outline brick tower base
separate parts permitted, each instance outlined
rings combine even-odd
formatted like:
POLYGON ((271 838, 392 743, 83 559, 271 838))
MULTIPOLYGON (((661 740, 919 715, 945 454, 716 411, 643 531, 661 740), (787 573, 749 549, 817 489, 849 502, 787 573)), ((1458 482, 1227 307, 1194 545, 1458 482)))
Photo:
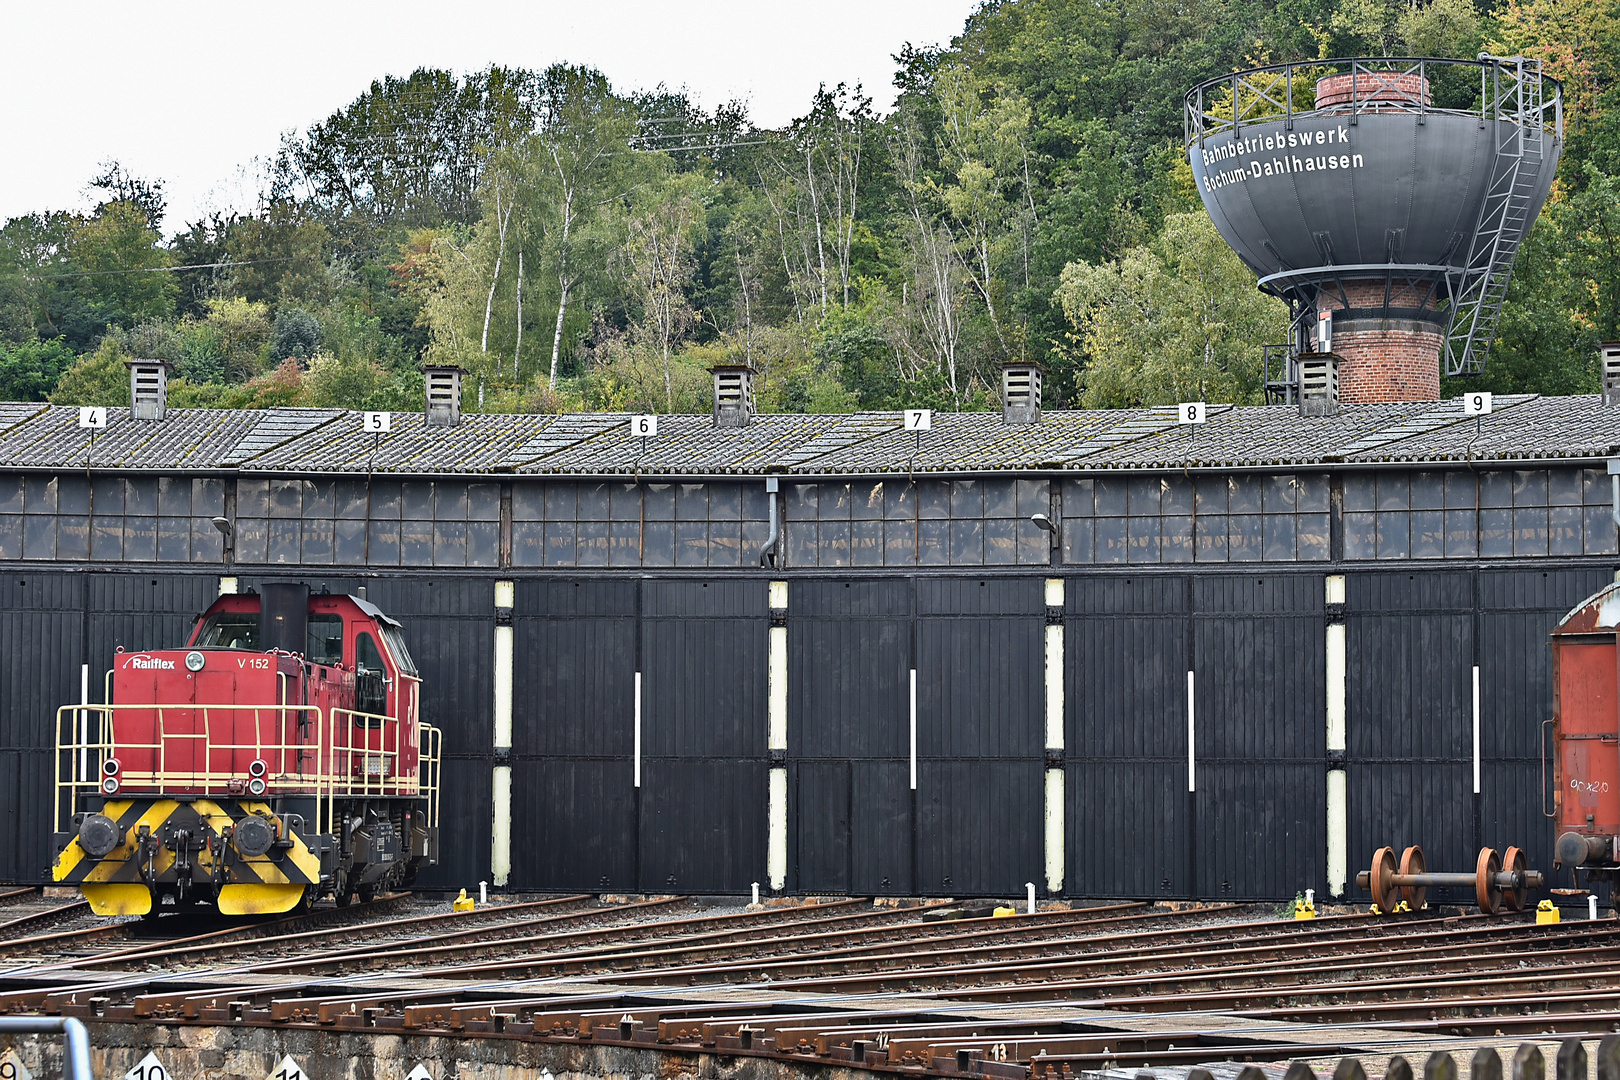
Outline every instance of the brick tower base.
POLYGON ((1339 400, 1346 404, 1438 400, 1440 395, 1440 361, 1444 343, 1444 317, 1430 307, 1401 310, 1397 318, 1383 312, 1385 285, 1381 282, 1344 282, 1344 296, 1350 300, 1350 311, 1343 311, 1343 301, 1324 290, 1317 299, 1322 308, 1335 310, 1332 349, 1341 358, 1338 367, 1339 400))

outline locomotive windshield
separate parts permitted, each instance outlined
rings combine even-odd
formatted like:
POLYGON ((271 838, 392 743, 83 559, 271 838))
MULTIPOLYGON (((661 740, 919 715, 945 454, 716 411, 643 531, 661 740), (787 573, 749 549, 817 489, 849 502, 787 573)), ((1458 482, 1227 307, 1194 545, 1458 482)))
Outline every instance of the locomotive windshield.
POLYGON ((208 647, 259 651, 259 617, 257 613, 222 611, 209 616, 196 640, 197 647, 208 647))
POLYGON ((384 623, 379 627, 387 645, 401 671, 406 674, 415 677, 419 674, 407 648, 403 636, 397 627, 384 623))

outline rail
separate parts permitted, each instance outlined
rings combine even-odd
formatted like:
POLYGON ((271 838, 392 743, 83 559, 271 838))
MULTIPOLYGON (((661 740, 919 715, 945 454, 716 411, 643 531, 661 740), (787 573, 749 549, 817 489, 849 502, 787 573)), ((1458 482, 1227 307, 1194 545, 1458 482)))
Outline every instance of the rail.
POLYGON ((442 733, 431 725, 349 709, 324 710, 313 705, 175 704, 70 704, 57 709, 54 830, 83 810, 87 799, 139 795, 174 795, 257 798, 291 794, 316 797, 318 809, 317 832, 331 832, 339 799, 378 797, 418 798, 427 800, 430 826, 438 823, 442 733))
POLYGON ((1392 112, 1463 115, 1509 122, 1524 128, 1549 129, 1561 140, 1563 133, 1561 83, 1544 73, 1535 59, 1482 55, 1476 60, 1423 57, 1382 58, 1342 58, 1284 63, 1257 67, 1206 80, 1187 92, 1184 102, 1184 143, 1189 147, 1226 132, 1238 133, 1244 125, 1282 120, 1290 130, 1297 119, 1317 116, 1346 117, 1352 126, 1362 114, 1392 112), (1335 75, 1350 80, 1341 100, 1337 93, 1323 106, 1317 100, 1318 81, 1335 75), (1436 90, 1444 97, 1470 97, 1468 105, 1435 105, 1436 90))

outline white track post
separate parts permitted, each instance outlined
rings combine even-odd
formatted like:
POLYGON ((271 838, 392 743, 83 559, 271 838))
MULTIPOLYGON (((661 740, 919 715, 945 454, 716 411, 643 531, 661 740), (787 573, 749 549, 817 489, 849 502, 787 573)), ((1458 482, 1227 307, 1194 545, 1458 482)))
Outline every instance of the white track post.
MULTIPOLYGON (((1055 896, 1062 892, 1065 875, 1065 771, 1062 763, 1065 744, 1064 737, 1064 581, 1060 578, 1048 578, 1045 583, 1046 616, 1044 674, 1045 696, 1045 742, 1047 765, 1045 772, 1045 823, 1044 842, 1045 880, 1048 893, 1055 896)), ((1030 909, 1033 913, 1033 885, 1031 885, 1030 909)))
POLYGON ((497 889, 507 885, 511 868, 511 778, 510 755, 513 737, 513 701, 514 637, 511 619, 514 602, 514 584, 510 581, 496 581, 494 601, 497 623, 494 630, 493 741, 495 756, 492 779, 492 842, 491 875, 497 889))
POLYGON ((1345 601, 1345 579, 1343 575, 1328 575, 1325 584, 1325 598, 1329 614, 1325 642, 1326 698, 1325 704, 1326 746, 1329 758, 1326 799, 1327 875, 1330 894, 1334 897, 1344 897, 1348 883, 1347 820, 1347 779, 1344 761, 1346 747, 1347 667, 1347 644, 1343 608, 1345 601))
POLYGON ((768 587, 770 619, 768 647, 767 747, 769 758, 767 874, 771 890, 780 891, 785 887, 788 827, 786 754, 787 746, 787 625, 788 587, 786 581, 772 581, 768 587))

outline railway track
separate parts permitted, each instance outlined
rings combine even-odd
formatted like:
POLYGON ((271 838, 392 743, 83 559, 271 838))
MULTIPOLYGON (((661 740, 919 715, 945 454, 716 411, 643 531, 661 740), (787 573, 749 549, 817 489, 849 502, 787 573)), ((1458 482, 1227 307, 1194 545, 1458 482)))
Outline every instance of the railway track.
POLYGON ((170 939, 101 941, 91 955, 61 956, 74 932, 38 935, 39 947, 60 950, 0 971, 0 1012, 36 1011, 129 1022, 266 1025, 455 1035, 650 1049, 813 1059, 869 1069, 1044 1080, 1127 1060, 1131 1067, 1326 1059, 1467 1040, 1601 1036, 1620 1028, 1620 921, 1535 926, 1529 916, 1335 916, 1296 924, 1233 905, 1180 913, 1144 904, 1112 904, 1004 918, 937 919, 939 910, 879 908, 860 900, 750 911, 700 909, 693 901, 662 899, 608 905, 582 895, 498 906, 456 916, 414 912, 340 922, 281 920, 170 939))

